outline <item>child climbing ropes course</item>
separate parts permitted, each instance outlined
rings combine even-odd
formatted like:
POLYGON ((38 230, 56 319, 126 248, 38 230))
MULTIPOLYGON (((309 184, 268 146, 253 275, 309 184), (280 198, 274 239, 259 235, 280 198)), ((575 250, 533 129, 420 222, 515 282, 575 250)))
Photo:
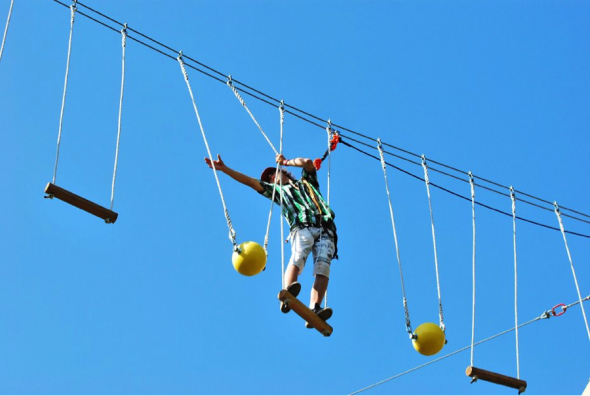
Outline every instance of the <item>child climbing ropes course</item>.
MULTIPOLYGON (((298 181, 287 171, 280 169, 278 178, 276 167, 266 168, 258 179, 243 174, 227 166, 218 154, 217 160, 204 159, 208 166, 229 176, 235 180, 253 189, 268 198, 273 200, 273 190, 275 191, 274 202, 278 204, 283 200, 283 213, 290 227, 289 239, 292 245, 291 257, 285 273, 283 282, 289 292, 295 297, 300 293, 301 286, 297 281, 304 268, 308 255, 312 253, 314 264, 313 274, 315 279, 310 295, 310 308, 324 321, 332 316, 333 310, 327 307, 321 308, 321 302, 325 295, 328 288, 331 260, 337 258, 337 235, 334 220, 335 215, 320 193, 316 170, 311 159, 305 158, 297 158, 288 160, 281 154, 277 154, 275 158, 276 163, 283 166, 302 167, 302 176, 298 181)), ((290 309, 287 304, 281 303, 281 309, 282 313, 288 313, 290 309)), ((313 328, 310 324, 306 322, 306 327, 313 328)))

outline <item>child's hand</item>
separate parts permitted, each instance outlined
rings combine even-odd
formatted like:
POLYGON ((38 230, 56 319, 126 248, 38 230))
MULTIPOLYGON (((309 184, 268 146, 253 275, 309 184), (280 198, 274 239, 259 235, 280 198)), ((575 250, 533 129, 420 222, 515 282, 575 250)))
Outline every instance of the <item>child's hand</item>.
POLYGON ((227 169, 226 165, 224 163, 221 158, 219 154, 217 156, 217 160, 211 161, 210 158, 205 157, 205 161, 207 165, 211 168, 215 167, 215 170, 223 172, 227 169))

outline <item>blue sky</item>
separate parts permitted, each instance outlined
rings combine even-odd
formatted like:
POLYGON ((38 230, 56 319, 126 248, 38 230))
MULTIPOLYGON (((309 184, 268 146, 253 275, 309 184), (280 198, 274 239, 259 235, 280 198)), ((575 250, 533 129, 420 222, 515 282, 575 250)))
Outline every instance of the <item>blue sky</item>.
MULTIPOLYGON (((0 66, 0 109, 4 181, 0 281, 0 392, 4 394, 350 394, 471 344, 472 274, 471 202, 436 188, 431 189, 447 344, 434 358, 415 353, 405 331, 401 286, 382 168, 377 160, 341 144, 331 157, 330 200, 338 224, 340 260, 333 262, 329 295, 334 333, 329 339, 305 327, 299 316, 280 313, 277 295, 281 287, 280 227, 276 209, 271 228, 267 271, 253 277, 240 276, 231 265, 232 248, 215 179, 203 160, 207 153, 178 62, 128 39, 121 142, 114 207, 120 217, 114 226, 57 200, 43 199, 43 190, 53 175, 70 25, 70 10, 52 0, 16 1, 0 66)), ((509 214, 511 208, 508 187, 586 214, 590 213, 588 175, 590 104, 590 5, 583 1, 189 1, 88 1, 84 4, 267 95, 354 132, 342 130, 345 141, 375 156, 375 139, 463 171, 459 173, 429 161, 432 167, 463 178, 459 180, 432 171, 430 181, 467 198, 470 193, 465 173, 471 169, 480 185, 495 188, 500 194, 476 186, 477 201, 509 214), (503 186, 483 184, 481 177, 503 186)), ((121 77, 121 35, 78 14, 76 21, 56 184, 107 207, 110 203, 121 77)), ((520 377, 528 382, 527 394, 580 394, 588 382, 589 338, 579 304, 559 317, 535 322, 519 330, 520 377)), ((439 319, 430 218, 425 183, 391 167, 387 168, 412 327, 439 319)), ((479 205, 476 210, 476 341, 514 327, 514 263, 512 218, 479 205)), ((579 300, 561 232, 517 220, 518 323, 530 321, 557 304, 579 300)), ((254 177, 273 163, 274 153, 226 85, 189 68, 190 79, 210 147, 232 167, 254 177)), ((472 384, 464 372, 470 361, 469 349, 361 393, 366 394, 516 394, 514 390, 483 382, 472 384)), ((264 241, 270 202, 221 174, 221 185, 238 241, 264 241)), ((283 138, 285 156, 318 158, 326 149, 326 133, 322 128, 287 114, 283 138)), ((474 348, 474 366, 516 377, 516 335, 511 332, 474 348)), ((590 295, 590 238, 567 235, 582 297, 590 295)), ((248 105, 277 148, 279 139, 279 114, 277 108, 245 95, 248 105)), ((559 225, 550 205, 516 194, 544 208, 517 201, 517 216, 553 227, 559 225)), ((565 229, 590 236, 588 217, 564 211, 585 221, 564 217, 565 229)), ((423 178, 421 166, 388 155, 387 162, 423 178)), ((300 278, 306 303, 312 276, 308 267, 300 278)), ((5 21, 11 1, 0 0, 0 17, 5 21)), ((390 152, 419 162, 419 158, 390 147, 390 152)), ((319 177, 325 195, 327 180, 324 166, 319 177)))

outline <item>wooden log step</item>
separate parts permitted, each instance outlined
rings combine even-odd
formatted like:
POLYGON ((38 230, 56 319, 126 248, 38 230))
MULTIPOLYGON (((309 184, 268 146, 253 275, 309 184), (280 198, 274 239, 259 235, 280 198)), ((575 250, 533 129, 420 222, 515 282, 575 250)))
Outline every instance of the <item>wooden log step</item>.
POLYGON ((520 394, 526 390, 527 385, 526 381, 504 375, 481 369, 472 366, 468 366, 466 370, 466 375, 470 377, 475 381, 479 379, 500 385, 506 386, 511 388, 518 389, 520 394))
POLYGON ((327 337, 331 335, 333 331, 333 328, 323 320, 317 316, 314 312, 290 293, 286 290, 281 290, 278 295, 278 299, 283 302, 287 304, 291 309, 303 319, 310 324, 318 331, 323 335, 327 337))
POLYGON ((48 183, 45 189, 45 193, 51 198, 55 197, 69 204, 105 220, 106 223, 115 223, 118 217, 117 213, 112 211, 86 199, 77 195, 54 184, 48 183))

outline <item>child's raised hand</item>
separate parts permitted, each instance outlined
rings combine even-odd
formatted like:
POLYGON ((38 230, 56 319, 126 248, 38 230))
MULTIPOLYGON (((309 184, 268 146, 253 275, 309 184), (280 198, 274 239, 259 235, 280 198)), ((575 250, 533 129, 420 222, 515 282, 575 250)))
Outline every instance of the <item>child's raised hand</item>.
POLYGON ((219 154, 217 156, 217 160, 211 161, 211 159, 206 157, 205 160, 206 164, 211 168, 215 167, 215 170, 220 171, 225 171, 226 167, 219 154))

